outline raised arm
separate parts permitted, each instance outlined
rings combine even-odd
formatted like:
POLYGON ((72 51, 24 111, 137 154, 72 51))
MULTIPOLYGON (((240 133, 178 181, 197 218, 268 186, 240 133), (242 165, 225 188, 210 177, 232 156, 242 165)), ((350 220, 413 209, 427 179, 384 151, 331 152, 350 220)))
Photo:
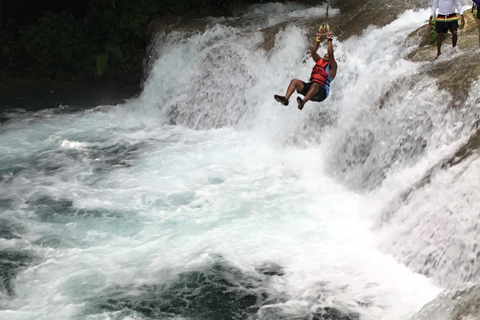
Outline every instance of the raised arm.
POLYGON ((331 32, 327 32, 326 36, 328 40, 328 46, 327 50, 329 62, 329 72, 332 79, 336 76, 337 70, 337 63, 334 56, 333 45, 333 37, 331 32))
POLYGON ((317 32, 315 41, 312 47, 311 51, 311 55, 314 61, 316 62, 321 59, 317 52, 322 35, 320 32, 317 32))

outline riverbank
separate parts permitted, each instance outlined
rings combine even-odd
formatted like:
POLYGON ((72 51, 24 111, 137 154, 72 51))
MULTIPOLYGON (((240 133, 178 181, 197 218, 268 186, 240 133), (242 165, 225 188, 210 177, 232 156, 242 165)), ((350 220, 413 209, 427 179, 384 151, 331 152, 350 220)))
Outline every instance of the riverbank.
POLYGON ((94 107, 100 105, 113 105, 121 103, 128 99, 137 96, 141 91, 141 83, 134 81, 129 83, 114 81, 100 81, 95 83, 84 80, 64 81, 40 80, 11 78, 0 82, 0 110, 3 111, 20 108, 30 111, 43 109, 56 108, 60 106, 81 107, 82 109, 94 107))

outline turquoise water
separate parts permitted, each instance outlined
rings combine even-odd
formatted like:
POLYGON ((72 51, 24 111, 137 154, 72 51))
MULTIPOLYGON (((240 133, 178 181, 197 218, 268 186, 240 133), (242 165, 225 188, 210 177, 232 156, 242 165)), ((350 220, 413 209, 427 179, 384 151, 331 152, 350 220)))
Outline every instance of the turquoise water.
POLYGON ((442 290, 435 282, 407 268, 378 245, 398 228, 392 226, 379 236, 374 227, 381 212, 402 185, 410 185, 422 171, 421 164, 439 156, 441 147, 461 137, 466 129, 456 126, 461 117, 427 108, 446 93, 441 93, 427 102, 421 85, 431 80, 418 74, 418 65, 402 60, 403 38, 424 23, 425 11, 407 12, 389 26, 334 44, 341 72, 332 85, 332 95, 324 104, 308 104, 301 113, 294 106, 282 107, 272 99, 274 93, 283 93, 290 78, 309 74, 307 31, 295 23, 300 18, 319 19, 326 9, 281 5, 282 14, 268 15, 273 4, 266 4, 234 19, 211 19, 206 30, 182 30, 160 35, 152 49, 150 73, 141 96, 116 106, 102 106, 72 114, 45 110, 33 113, 11 113, 0 129, 0 209, 1 319, 404 319, 408 319, 442 290), (284 23, 285 27, 275 37, 275 47, 268 53, 260 45, 264 38, 259 29, 284 23), (383 114, 377 104, 387 90, 389 81, 398 81, 400 89, 387 102, 383 114), (403 82, 412 77, 419 77, 414 88, 403 82), (359 45, 373 40, 381 44, 375 48, 359 45))

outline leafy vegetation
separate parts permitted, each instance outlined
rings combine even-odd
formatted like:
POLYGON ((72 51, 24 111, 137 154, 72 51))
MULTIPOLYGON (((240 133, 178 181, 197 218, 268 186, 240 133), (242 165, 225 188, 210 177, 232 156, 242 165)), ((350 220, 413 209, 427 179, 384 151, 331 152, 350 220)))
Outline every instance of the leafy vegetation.
POLYGON ((432 25, 430 31, 430 44, 435 44, 437 40, 438 34, 436 32, 436 22, 437 20, 435 16, 432 21, 432 25))
POLYGON ((147 26, 150 21, 168 15, 182 15, 188 12, 195 12, 202 15, 225 15, 230 4, 242 2, 267 2, 262 0, 54 0, 48 1, 28 0, 0 1, 0 69, 13 76, 20 77, 60 79, 111 77, 115 78, 133 70, 140 74, 142 62, 148 42, 147 26))

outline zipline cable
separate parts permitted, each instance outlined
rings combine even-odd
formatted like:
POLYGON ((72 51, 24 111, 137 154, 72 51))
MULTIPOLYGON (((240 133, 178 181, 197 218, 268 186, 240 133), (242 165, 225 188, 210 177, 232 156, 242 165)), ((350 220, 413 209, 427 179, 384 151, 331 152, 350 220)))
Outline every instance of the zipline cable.
POLYGON ((323 34, 324 31, 329 32, 330 32, 330 27, 328 23, 328 12, 331 1, 332 0, 326 0, 327 4, 326 15, 325 22, 319 27, 318 32, 322 34, 323 36, 324 32, 323 34))

